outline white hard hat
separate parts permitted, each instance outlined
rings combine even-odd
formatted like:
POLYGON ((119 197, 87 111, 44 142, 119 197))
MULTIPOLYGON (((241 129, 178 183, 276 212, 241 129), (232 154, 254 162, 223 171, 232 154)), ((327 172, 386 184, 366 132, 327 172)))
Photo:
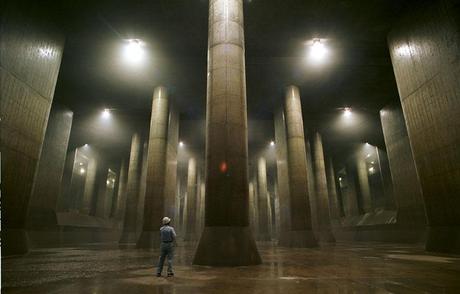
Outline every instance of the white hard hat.
POLYGON ((162 223, 165 225, 169 223, 170 223, 171 219, 169 217, 165 217, 162 219, 162 223))

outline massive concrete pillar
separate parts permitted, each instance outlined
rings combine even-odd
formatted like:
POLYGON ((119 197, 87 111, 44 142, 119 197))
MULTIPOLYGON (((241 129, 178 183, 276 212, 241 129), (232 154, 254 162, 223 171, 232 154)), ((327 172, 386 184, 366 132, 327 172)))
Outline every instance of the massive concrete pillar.
POLYGON ((458 1, 452 0, 428 1, 414 8, 396 24, 389 36, 389 46, 395 75, 415 164, 422 190, 428 222, 428 236, 425 249, 432 251, 453 252, 460 253, 460 131, 460 39, 458 1))
POLYGON ((258 198, 258 222, 259 226, 258 239, 260 241, 267 241, 271 240, 270 233, 270 228, 269 209, 270 207, 268 195, 267 184, 266 159, 263 157, 258 158, 257 167, 258 191, 257 200, 258 198))
POLYGON ((115 207, 115 218, 118 220, 123 221, 126 205, 127 179, 128 167, 127 167, 125 159, 122 159, 120 167, 117 196, 117 201, 115 207))
MULTIPOLYGON (((42 230, 49 231, 50 229, 56 231, 57 227, 56 207, 58 198, 61 192, 61 185, 69 140, 73 116, 73 112, 67 109, 57 107, 51 112, 36 175, 32 194, 29 205, 28 222, 28 226, 29 230, 42 230)), ((50 241, 58 241, 52 237, 50 241)))
POLYGON ((271 193, 267 191, 267 199, 268 217, 268 233, 270 238, 270 242, 272 240, 273 236, 275 236, 274 232, 275 230, 275 225, 273 221, 273 210, 272 197, 271 193))
POLYGON ((311 145, 309 139, 306 139, 305 142, 306 153, 307 165, 307 170, 308 196, 308 200, 310 204, 311 218, 312 222, 312 226, 316 233, 318 229, 318 219, 319 215, 318 212, 317 197, 315 183, 315 176, 313 168, 313 157, 311 145))
POLYGON ((285 105, 285 113, 287 141, 290 197, 290 228, 288 240, 282 240, 280 243, 286 246, 295 247, 314 247, 318 245, 312 230, 311 217, 308 188, 306 151, 301 104, 299 91, 297 87, 293 86, 289 86, 286 90, 285 105))
POLYGON ((248 211, 249 207, 248 198, 248 158, 245 71, 243 13, 243 0, 209 0, 208 72, 207 77, 206 152, 206 199, 205 228, 201 237, 194 260, 194 264, 209 265, 248 265, 262 263, 249 227, 248 211))
POLYGON ((199 210, 198 208, 199 213, 198 216, 199 220, 198 224, 199 222, 198 230, 199 234, 201 234, 203 230, 204 226, 205 206, 205 192, 206 194, 205 183, 203 182, 201 182, 199 186, 200 193, 199 210))
POLYGON ((370 188, 368 174, 368 170, 366 162, 366 154, 362 148, 358 148, 358 149, 355 155, 357 180, 359 185, 358 186, 361 203, 361 207, 364 213, 368 213, 373 211, 373 205, 372 201, 370 188))
POLYGON ((254 192, 254 186, 252 182, 249 182, 248 191, 249 191, 248 195, 249 201, 249 224, 253 232, 254 232, 255 219, 254 218, 255 212, 254 199, 255 201, 254 192))
POLYGON ((394 194, 398 211, 397 220, 398 224, 405 224, 419 226, 426 226, 426 221, 425 210, 421 188, 412 153, 402 110, 398 104, 393 104, 384 108, 380 111, 380 115, 385 142, 393 185, 394 194))
POLYGON ((149 140, 148 149, 147 174, 145 200, 144 207, 144 219, 142 232, 137 243, 137 248, 146 248, 159 247, 160 243, 158 231, 161 225, 161 221, 165 214, 164 207, 165 200, 164 196, 167 146, 168 118, 168 98, 166 88, 161 86, 155 88, 153 97, 149 140))
POLYGON ((357 182, 356 167, 354 162, 347 162, 346 169, 346 178, 343 178, 341 184, 345 189, 344 194, 343 192, 344 208, 345 214, 347 217, 356 216, 360 214, 360 212, 358 200, 358 196, 357 185, 359 185, 357 182))
POLYGON ((278 107, 275 113, 274 120, 276 155, 277 179, 277 185, 279 202, 280 226, 280 233, 278 237, 280 243, 284 240, 289 240, 289 238, 284 236, 285 234, 289 232, 290 224, 289 181, 287 156, 286 128, 283 107, 278 107))
POLYGON ((327 163, 327 167, 326 172, 328 188, 329 199, 330 207, 330 212, 331 220, 340 219, 341 215, 342 216, 340 204, 338 198, 336 181, 337 181, 333 162, 332 158, 328 158, 327 163))
POLYGON ((278 240, 279 240, 280 226, 280 213, 279 198, 277 185, 275 183, 274 196, 274 206, 273 210, 274 216, 274 228, 273 230, 274 234, 273 236, 278 240))
POLYGON ((85 172, 86 174, 85 180, 84 187, 83 197, 81 202, 79 211, 83 214, 88 215, 91 213, 93 198, 95 195, 96 178, 97 166, 97 160, 94 156, 90 156, 88 159, 85 172))
POLYGON ((326 171, 322 138, 319 132, 315 132, 313 138, 314 151, 314 155, 315 187, 317 203, 318 213, 318 222, 319 240, 326 242, 335 242, 335 239, 332 233, 331 228, 330 216, 329 207, 329 200, 328 185, 326 175, 326 171))
POLYGON ((119 243, 131 243, 136 241, 136 224, 139 193, 141 170, 141 155, 142 149, 141 138, 139 134, 135 133, 132 137, 130 155, 129 159, 127 180, 126 189, 126 197, 124 213, 123 230, 119 243))
POLYGON ((97 217, 105 218, 109 194, 111 188, 111 184, 109 182, 109 178, 110 170, 106 164, 102 164, 97 170, 96 181, 97 187, 96 189, 97 193, 95 214, 93 214, 97 217))
POLYGON ((187 212, 187 218, 184 222, 185 226, 185 232, 184 239, 188 241, 196 240, 196 215, 197 205, 196 207, 197 201, 196 197, 197 187, 197 172, 196 159, 192 157, 188 162, 187 185, 187 204, 186 208, 187 212))
POLYGON ((165 197, 165 215, 173 219, 175 215, 175 205, 177 182, 177 161, 179 137, 179 115, 175 108, 171 107, 170 109, 168 127, 168 137, 167 141, 166 164, 165 191, 164 189, 165 197))
POLYGON ((32 190, 36 169, 41 151, 62 56, 64 41, 63 35, 58 31, 48 16, 40 7, 41 3, 23 3, 26 1, 9 1, 2 6, 2 10, 0 34, 2 39, 0 50, 0 116, 2 120, 0 126, 0 149, 2 157, 1 165, 2 175, 2 202, 1 209, 2 223, 1 238, 3 255, 20 254, 27 252, 28 248, 25 228, 28 205, 32 190), (21 11, 15 7, 24 4, 21 11))
POLYGON ((182 199, 180 186, 180 178, 178 175, 178 180, 176 184, 176 194, 175 207, 174 220, 174 224, 176 232, 178 235, 182 233, 182 223, 181 210, 182 204, 181 206, 182 199))
POLYGON ((137 211, 136 230, 139 234, 137 235, 139 236, 143 226, 145 206, 145 199, 147 183, 148 160, 148 143, 144 142, 142 150, 142 157, 141 172, 139 188, 139 197, 137 207, 137 211))

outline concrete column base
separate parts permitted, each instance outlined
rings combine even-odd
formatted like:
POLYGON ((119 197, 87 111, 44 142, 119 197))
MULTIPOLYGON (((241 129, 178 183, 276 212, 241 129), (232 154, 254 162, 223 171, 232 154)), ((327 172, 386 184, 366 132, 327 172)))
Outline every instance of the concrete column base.
POLYGON ((137 242, 138 238, 138 236, 137 232, 133 232, 123 231, 123 232, 119 241, 120 244, 135 243, 137 242))
POLYGON ((24 254, 28 252, 28 237, 26 231, 23 229, 10 229, 2 228, 1 233, 1 239, 2 255, 8 256, 9 255, 17 255, 24 254))
POLYGON ((317 232, 317 237, 320 242, 331 243, 335 243, 336 241, 336 240, 331 230, 322 230, 317 232))
POLYGON ((155 230, 157 231, 142 231, 142 232, 136 244, 136 247, 142 249, 159 248, 161 243, 159 230, 155 230))
POLYGON ((460 254, 460 227, 456 226, 438 226, 434 227, 428 227, 427 238, 425 247, 427 251, 438 252, 460 254))
POLYGON ((196 265, 219 266, 234 266, 257 265, 263 263, 257 249, 252 233, 249 227, 222 227, 205 227, 198 246, 193 262, 196 265))
POLYGON ((280 234, 279 245, 283 247, 300 248, 310 248, 317 247, 318 243, 312 230, 307 230, 303 231, 290 231, 280 234))

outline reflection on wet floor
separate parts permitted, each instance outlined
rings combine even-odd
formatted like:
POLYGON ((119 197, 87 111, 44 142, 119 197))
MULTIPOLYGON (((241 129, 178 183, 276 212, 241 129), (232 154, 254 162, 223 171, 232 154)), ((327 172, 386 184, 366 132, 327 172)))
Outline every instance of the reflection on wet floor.
POLYGON ((115 246, 102 245, 73 248, 50 249, 36 250, 23 257, 3 258, 2 263, 2 290, 6 293, 203 293, 303 293, 310 292, 333 293, 369 293, 406 292, 460 293, 460 257, 451 255, 438 255, 424 252, 423 248, 383 244, 341 244, 313 249, 295 249, 281 248, 265 243, 259 246, 264 262, 261 266, 218 268, 191 265, 195 246, 189 245, 178 247, 176 251, 175 266, 176 276, 172 278, 154 278, 154 266, 158 252, 132 249, 120 249, 115 246))

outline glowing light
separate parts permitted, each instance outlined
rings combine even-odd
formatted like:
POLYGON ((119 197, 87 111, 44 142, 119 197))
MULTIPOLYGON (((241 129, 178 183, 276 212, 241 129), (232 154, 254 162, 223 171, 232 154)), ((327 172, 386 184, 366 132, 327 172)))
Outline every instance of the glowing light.
POLYGON ((273 141, 271 141, 270 144, 270 146, 275 146, 275 142, 273 141))
POLYGON ((126 41, 128 42, 124 48, 123 55, 124 53, 124 58, 131 63, 136 64, 140 63, 144 58, 144 52, 142 42, 138 39, 130 39, 126 41))
POLYGON ((350 117, 352 114, 351 108, 347 107, 345 109, 344 107, 343 116, 346 117, 350 117))
POLYGON ((109 109, 104 109, 101 114, 101 115, 103 119, 107 119, 110 118, 111 114, 109 109))
POLYGON ((181 140, 179 143, 180 148, 181 147, 185 146, 184 145, 184 144, 181 140))
POLYGON ((328 51, 324 44, 323 43, 322 44, 320 39, 314 39, 309 52, 309 56, 312 61, 319 62, 323 61, 327 55, 328 51))
POLYGON ((411 55, 411 51, 409 46, 405 44, 403 44, 395 49, 396 54, 403 57, 407 57, 411 55))
POLYGON ((370 158, 371 156, 371 154, 367 154, 366 157, 366 158, 370 158))
POLYGON ((109 185, 110 183, 109 179, 108 181, 107 179, 106 184, 109 185))
POLYGON ((88 147, 89 145, 88 144, 84 144, 84 147, 88 147))
POLYGON ((224 160, 223 162, 221 162, 219 166, 219 171, 220 169, 221 173, 226 173, 228 169, 227 164, 224 160))
POLYGON ((339 177, 339 181, 342 181, 342 179, 343 178, 339 177))
POLYGON ((87 171, 83 168, 79 168, 81 169, 79 170, 80 174, 83 174, 87 171))
POLYGON ((39 48, 39 53, 41 57, 47 58, 51 58, 53 55, 53 50, 50 48, 39 48))
POLYGON ((373 173, 375 171, 374 167, 371 167, 368 169, 370 173, 373 173))

